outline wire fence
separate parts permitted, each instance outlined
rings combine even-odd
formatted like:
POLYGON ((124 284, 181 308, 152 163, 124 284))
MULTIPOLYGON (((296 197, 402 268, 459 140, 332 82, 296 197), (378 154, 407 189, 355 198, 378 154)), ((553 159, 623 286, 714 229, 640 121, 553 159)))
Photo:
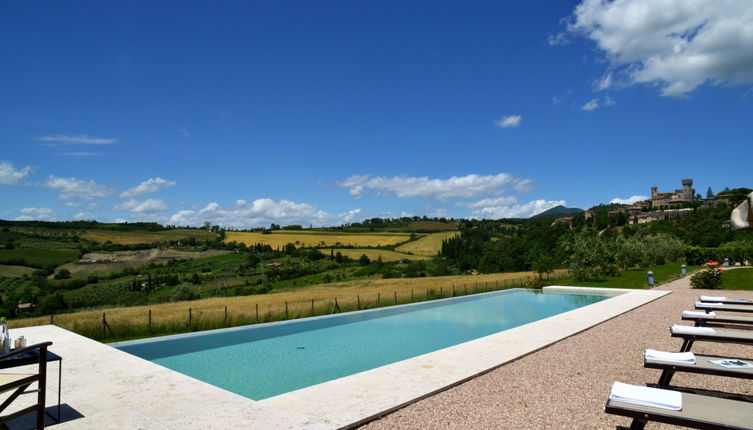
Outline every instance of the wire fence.
MULTIPOLYGON (((91 313, 86 317, 72 317, 76 314, 52 315, 44 323, 54 324, 71 331, 104 342, 119 341, 159 335, 174 334, 288 320, 347 312, 471 295, 514 288, 537 287, 568 276, 567 271, 558 271, 554 275, 546 274, 540 279, 534 275, 502 280, 456 284, 449 286, 427 286, 422 288, 385 290, 369 293, 289 301, 253 303, 249 306, 231 305, 198 308, 185 301, 186 306, 179 309, 148 308, 139 313, 124 312, 127 308, 107 311, 97 314, 91 313)), ((431 278, 426 278, 427 284, 431 284, 431 278)))

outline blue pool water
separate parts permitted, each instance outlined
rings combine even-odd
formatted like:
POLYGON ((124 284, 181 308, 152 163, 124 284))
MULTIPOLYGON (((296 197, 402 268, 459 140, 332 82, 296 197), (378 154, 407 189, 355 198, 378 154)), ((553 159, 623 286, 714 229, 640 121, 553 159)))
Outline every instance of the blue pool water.
POLYGON ((609 296, 548 293, 519 289, 503 291, 373 310, 195 334, 174 336, 116 344, 117 348, 179 372, 249 398, 259 400, 406 359, 468 341, 604 300, 609 296))

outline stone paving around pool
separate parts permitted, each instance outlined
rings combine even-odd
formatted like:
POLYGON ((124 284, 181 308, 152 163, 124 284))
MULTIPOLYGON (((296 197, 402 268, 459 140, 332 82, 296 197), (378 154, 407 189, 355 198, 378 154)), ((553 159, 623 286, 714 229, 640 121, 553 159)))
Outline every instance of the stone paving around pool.
MULTIPOLYGON (((635 313, 646 314, 646 309, 659 306, 674 295, 662 290, 622 290, 625 294, 579 309, 429 354, 260 401, 250 400, 54 326, 32 327, 12 330, 12 336, 24 335, 31 343, 52 339, 51 350, 63 357, 62 400, 64 404, 64 422, 53 427, 60 429, 181 429, 185 428, 222 429, 235 427, 265 429, 311 429, 353 427, 391 411, 395 412, 369 424, 367 428, 539 428, 562 428, 562 420, 584 424, 578 408, 556 401, 566 392, 568 401, 595 416, 594 428, 602 428, 609 420, 599 413, 612 380, 637 383, 630 373, 610 372, 606 389, 592 381, 590 364, 596 359, 602 367, 610 361, 631 357, 625 364, 641 370, 640 347, 617 339, 630 340, 635 313), (600 337, 583 342, 594 331, 603 332, 606 325, 612 327, 605 340, 600 337), (577 346, 551 356, 563 344, 577 346), (564 380, 574 384, 569 392, 560 387, 564 380), (515 411, 527 410, 523 420, 515 411), (614 348, 604 353, 605 343, 614 348), (560 418, 542 420, 539 416, 560 418)), ((57 366, 55 362, 49 366, 48 408, 57 403, 57 366)), ((677 322, 682 306, 670 299, 676 316, 672 321, 677 322)), ((645 322, 653 327, 667 319, 661 316, 645 322)), ((663 328, 654 328, 667 336, 665 324, 663 328)))

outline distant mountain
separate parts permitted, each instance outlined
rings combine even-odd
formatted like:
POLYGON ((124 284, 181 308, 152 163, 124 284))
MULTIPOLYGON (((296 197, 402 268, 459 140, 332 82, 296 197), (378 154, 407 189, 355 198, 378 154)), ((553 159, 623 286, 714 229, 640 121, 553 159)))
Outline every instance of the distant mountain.
POLYGON ((531 219, 536 219, 552 217, 562 217, 575 214, 584 212, 584 209, 574 208, 567 208, 561 205, 560 205, 528 218, 531 219))

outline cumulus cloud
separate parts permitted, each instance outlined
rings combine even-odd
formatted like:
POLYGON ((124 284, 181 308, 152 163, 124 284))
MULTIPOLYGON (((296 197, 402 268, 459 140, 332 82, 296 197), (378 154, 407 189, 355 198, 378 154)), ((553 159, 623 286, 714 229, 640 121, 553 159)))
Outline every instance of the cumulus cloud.
POLYGON ((44 207, 27 207, 29 208, 24 208, 19 211, 22 215, 15 219, 21 221, 40 220, 52 220, 54 216, 54 210, 50 208, 44 207))
POLYGON ((91 213, 87 212, 80 212, 76 214, 73 217, 74 220, 94 220, 95 216, 91 213))
POLYGON ((136 213, 154 213, 163 211, 168 208, 167 204, 161 199, 150 199, 152 198, 142 201, 130 199, 116 206, 115 209, 136 213))
POLYGON ((486 198, 479 201, 473 202, 461 202, 456 204, 455 207, 476 208, 480 208, 496 206, 507 206, 517 204, 518 200, 512 196, 502 196, 504 197, 492 198, 486 198))
POLYGON ((595 98, 586 103, 585 105, 581 107, 581 110, 588 111, 592 111, 598 108, 599 106, 599 99, 595 98))
POLYGON ((497 175, 481 175, 471 174, 460 177, 452 177, 445 179, 422 177, 396 176, 391 177, 363 175, 355 175, 336 183, 337 187, 348 188, 351 195, 357 198, 363 197, 368 190, 379 196, 388 196, 393 195, 400 198, 406 198, 421 197, 444 201, 455 198, 473 198, 481 195, 498 194, 506 190, 513 190, 517 192, 524 192, 530 190, 533 186, 531 179, 518 178, 506 173, 501 173, 497 175))
POLYGON ((520 204, 513 196, 501 199, 485 199, 465 206, 477 208, 470 213, 470 218, 481 219, 522 218, 528 218, 552 208, 560 205, 565 206, 567 201, 561 200, 552 201, 548 200, 534 200, 524 204, 520 204))
POLYGON ((0 185, 12 185, 16 184, 31 173, 32 168, 28 166, 21 169, 16 169, 12 163, 8 161, 0 161, 0 185))
POLYGON ((66 207, 79 207, 80 205, 80 203, 76 202, 67 202, 63 205, 66 207))
POLYGON ((91 200, 98 198, 102 198, 110 196, 113 192, 111 188, 107 186, 99 184, 92 180, 83 180, 75 178, 62 178, 50 175, 48 179, 42 186, 48 188, 58 191, 60 193, 58 198, 62 200, 79 199, 91 200))
POLYGON ((338 214, 330 214, 306 203, 298 203, 286 200, 275 201, 267 198, 262 198, 249 203, 244 200, 237 200, 235 205, 223 206, 215 202, 211 202, 201 209, 195 210, 182 210, 171 216, 167 222, 173 225, 187 225, 198 226, 207 221, 227 227, 244 228, 268 225, 272 223, 285 224, 298 224, 305 225, 312 224, 316 226, 338 225, 361 220, 362 214, 362 209, 356 209, 338 214))
POLYGON ((632 204, 641 201, 649 199, 649 196, 635 195, 628 198, 624 199, 616 197, 611 200, 610 203, 625 204, 632 204))
POLYGON ((496 121, 496 125, 501 128, 514 128, 520 126, 522 122, 522 116, 518 115, 508 115, 510 116, 505 116, 500 119, 496 121))
POLYGON ((151 178, 143 182, 138 185, 123 192, 118 196, 121 198, 131 198, 156 192, 162 189, 169 188, 177 184, 175 182, 158 177, 156 178, 151 178))
POLYGON ((110 138, 103 138, 88 136, 84 134, 72 136, 62 135, 53 135, 34 138, 38 141, 51 142, 54 144, 91 144, 95 145, 110 144, 116 143, 116 139, 110 138))
MULTIPOLYGON (((623 75, 624 85, 643 83, 660 85, 663 96, 683 97, 705 83, 738 85, 753 83, 753 3, 749 0, 583 0, 576 8, 570 19, 568 30, 571 34, 580 34, 592 40, 605 55, 611 69, 623 75)), ((611 87, 614 75, 607 74, 611 87)))

